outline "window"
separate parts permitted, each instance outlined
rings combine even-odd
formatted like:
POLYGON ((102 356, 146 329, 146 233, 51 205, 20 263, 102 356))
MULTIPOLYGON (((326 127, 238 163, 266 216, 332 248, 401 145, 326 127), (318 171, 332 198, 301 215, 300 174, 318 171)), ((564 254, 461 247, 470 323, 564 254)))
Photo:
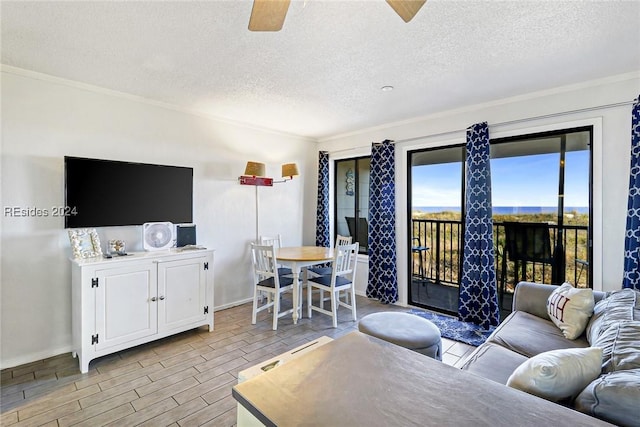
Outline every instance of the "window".
POLYGON ((359 242, 361 254, 368 254, 368 219, 369 197, 370 157, 361 157, 335 161, 335 192, 335 202, 334 229, 336 233, 345 236, 351 236, 354 242, 359 242))

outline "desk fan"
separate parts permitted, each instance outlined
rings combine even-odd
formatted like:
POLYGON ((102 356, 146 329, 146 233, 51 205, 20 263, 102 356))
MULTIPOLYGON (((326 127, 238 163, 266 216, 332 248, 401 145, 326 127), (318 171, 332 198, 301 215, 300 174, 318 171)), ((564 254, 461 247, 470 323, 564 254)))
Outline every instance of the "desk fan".
POLYGON ((166 250, 173 246, 174 236, 174 228, 172 222, 152 222, 152 223, 143 223, 143 247, 145 251, 166 250))

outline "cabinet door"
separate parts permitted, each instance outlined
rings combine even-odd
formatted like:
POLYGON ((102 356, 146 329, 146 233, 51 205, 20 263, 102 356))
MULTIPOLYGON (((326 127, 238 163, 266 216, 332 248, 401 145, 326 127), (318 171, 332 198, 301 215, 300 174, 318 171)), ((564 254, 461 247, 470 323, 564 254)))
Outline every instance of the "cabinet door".
MULTIPOLYGON (((163 332, 197 323, 202 324, 206 319, 205 309, 206 301, 206 279, 205 268, 206 256, 181 260, 158 263, 158 330, 163 332)), ((213 309, 212 306, 206 309, 213 309)))
POLYGON ((156 265, 151 262, 144 262, 133 265, 117 268, 111 268, 97 271, 98 285, 96 289, 96 324, 98 339, 95 350, 100 350, 149 336, 157 333, 157 274, 156 265))

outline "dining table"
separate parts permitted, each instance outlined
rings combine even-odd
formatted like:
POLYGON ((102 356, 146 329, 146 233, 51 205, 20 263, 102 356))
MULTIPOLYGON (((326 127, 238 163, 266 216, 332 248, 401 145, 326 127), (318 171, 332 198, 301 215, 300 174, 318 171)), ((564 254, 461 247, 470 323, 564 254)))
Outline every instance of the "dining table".
POLYGON ((301 271, 304 271, 304 280, 307 280, 307 267, 326 263, 332 261, 334 256, 334 252, 333 248, 317 246, 300 246, 296 247, 283 247, 276 250, 276 259, 279 264, 291 268, 293 276, 293 307, 297 307, 293 311, 293 323, 297 324, 298 319, 302 316, 301 302, 302 302, 300 275, 301 271))

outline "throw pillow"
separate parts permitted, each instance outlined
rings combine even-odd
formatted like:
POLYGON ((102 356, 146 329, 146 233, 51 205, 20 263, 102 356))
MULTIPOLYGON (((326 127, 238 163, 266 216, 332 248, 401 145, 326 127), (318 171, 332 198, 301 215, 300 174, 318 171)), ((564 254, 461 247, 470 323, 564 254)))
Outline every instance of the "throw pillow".
POLYGON ((579 337, 583 332, 593 312, 594 306, 593 290, 588 288, 584 289, 574 288, 570 283, 564 283, 552 292, 547 301, 547 313, 555 325, 559 327, 563 334, 568 339, 573 340, 579 337))
POLYGON ((595 304, 593 314, 588 323, 585 331, 588 342, 593 346, 598 337, 613 324, 621 321, 636 320, 640 320, 640 291, 627 288, 628 289, 617 290, 612 292, 604 299, 595 304))
POLYGON ((602 372, 609 372, 633 369, 640 369, 640 321, 622 321, 613 324, 598 336, 593 345, 603 349, 602 372))
POLYGON ((516 368, 507 381, 507 385, 554 402, 573 397, 581 391, 601 373, 602 349, 595 347, 553 350, 539 354, 524 362, 516 368))
POLYGON ((640 402, 640 369, 633 370, 619 371, 600 376, 588 385, 575 399, 574 406, 579 411, 621 426, 638 426, 638 402, 640 402))

